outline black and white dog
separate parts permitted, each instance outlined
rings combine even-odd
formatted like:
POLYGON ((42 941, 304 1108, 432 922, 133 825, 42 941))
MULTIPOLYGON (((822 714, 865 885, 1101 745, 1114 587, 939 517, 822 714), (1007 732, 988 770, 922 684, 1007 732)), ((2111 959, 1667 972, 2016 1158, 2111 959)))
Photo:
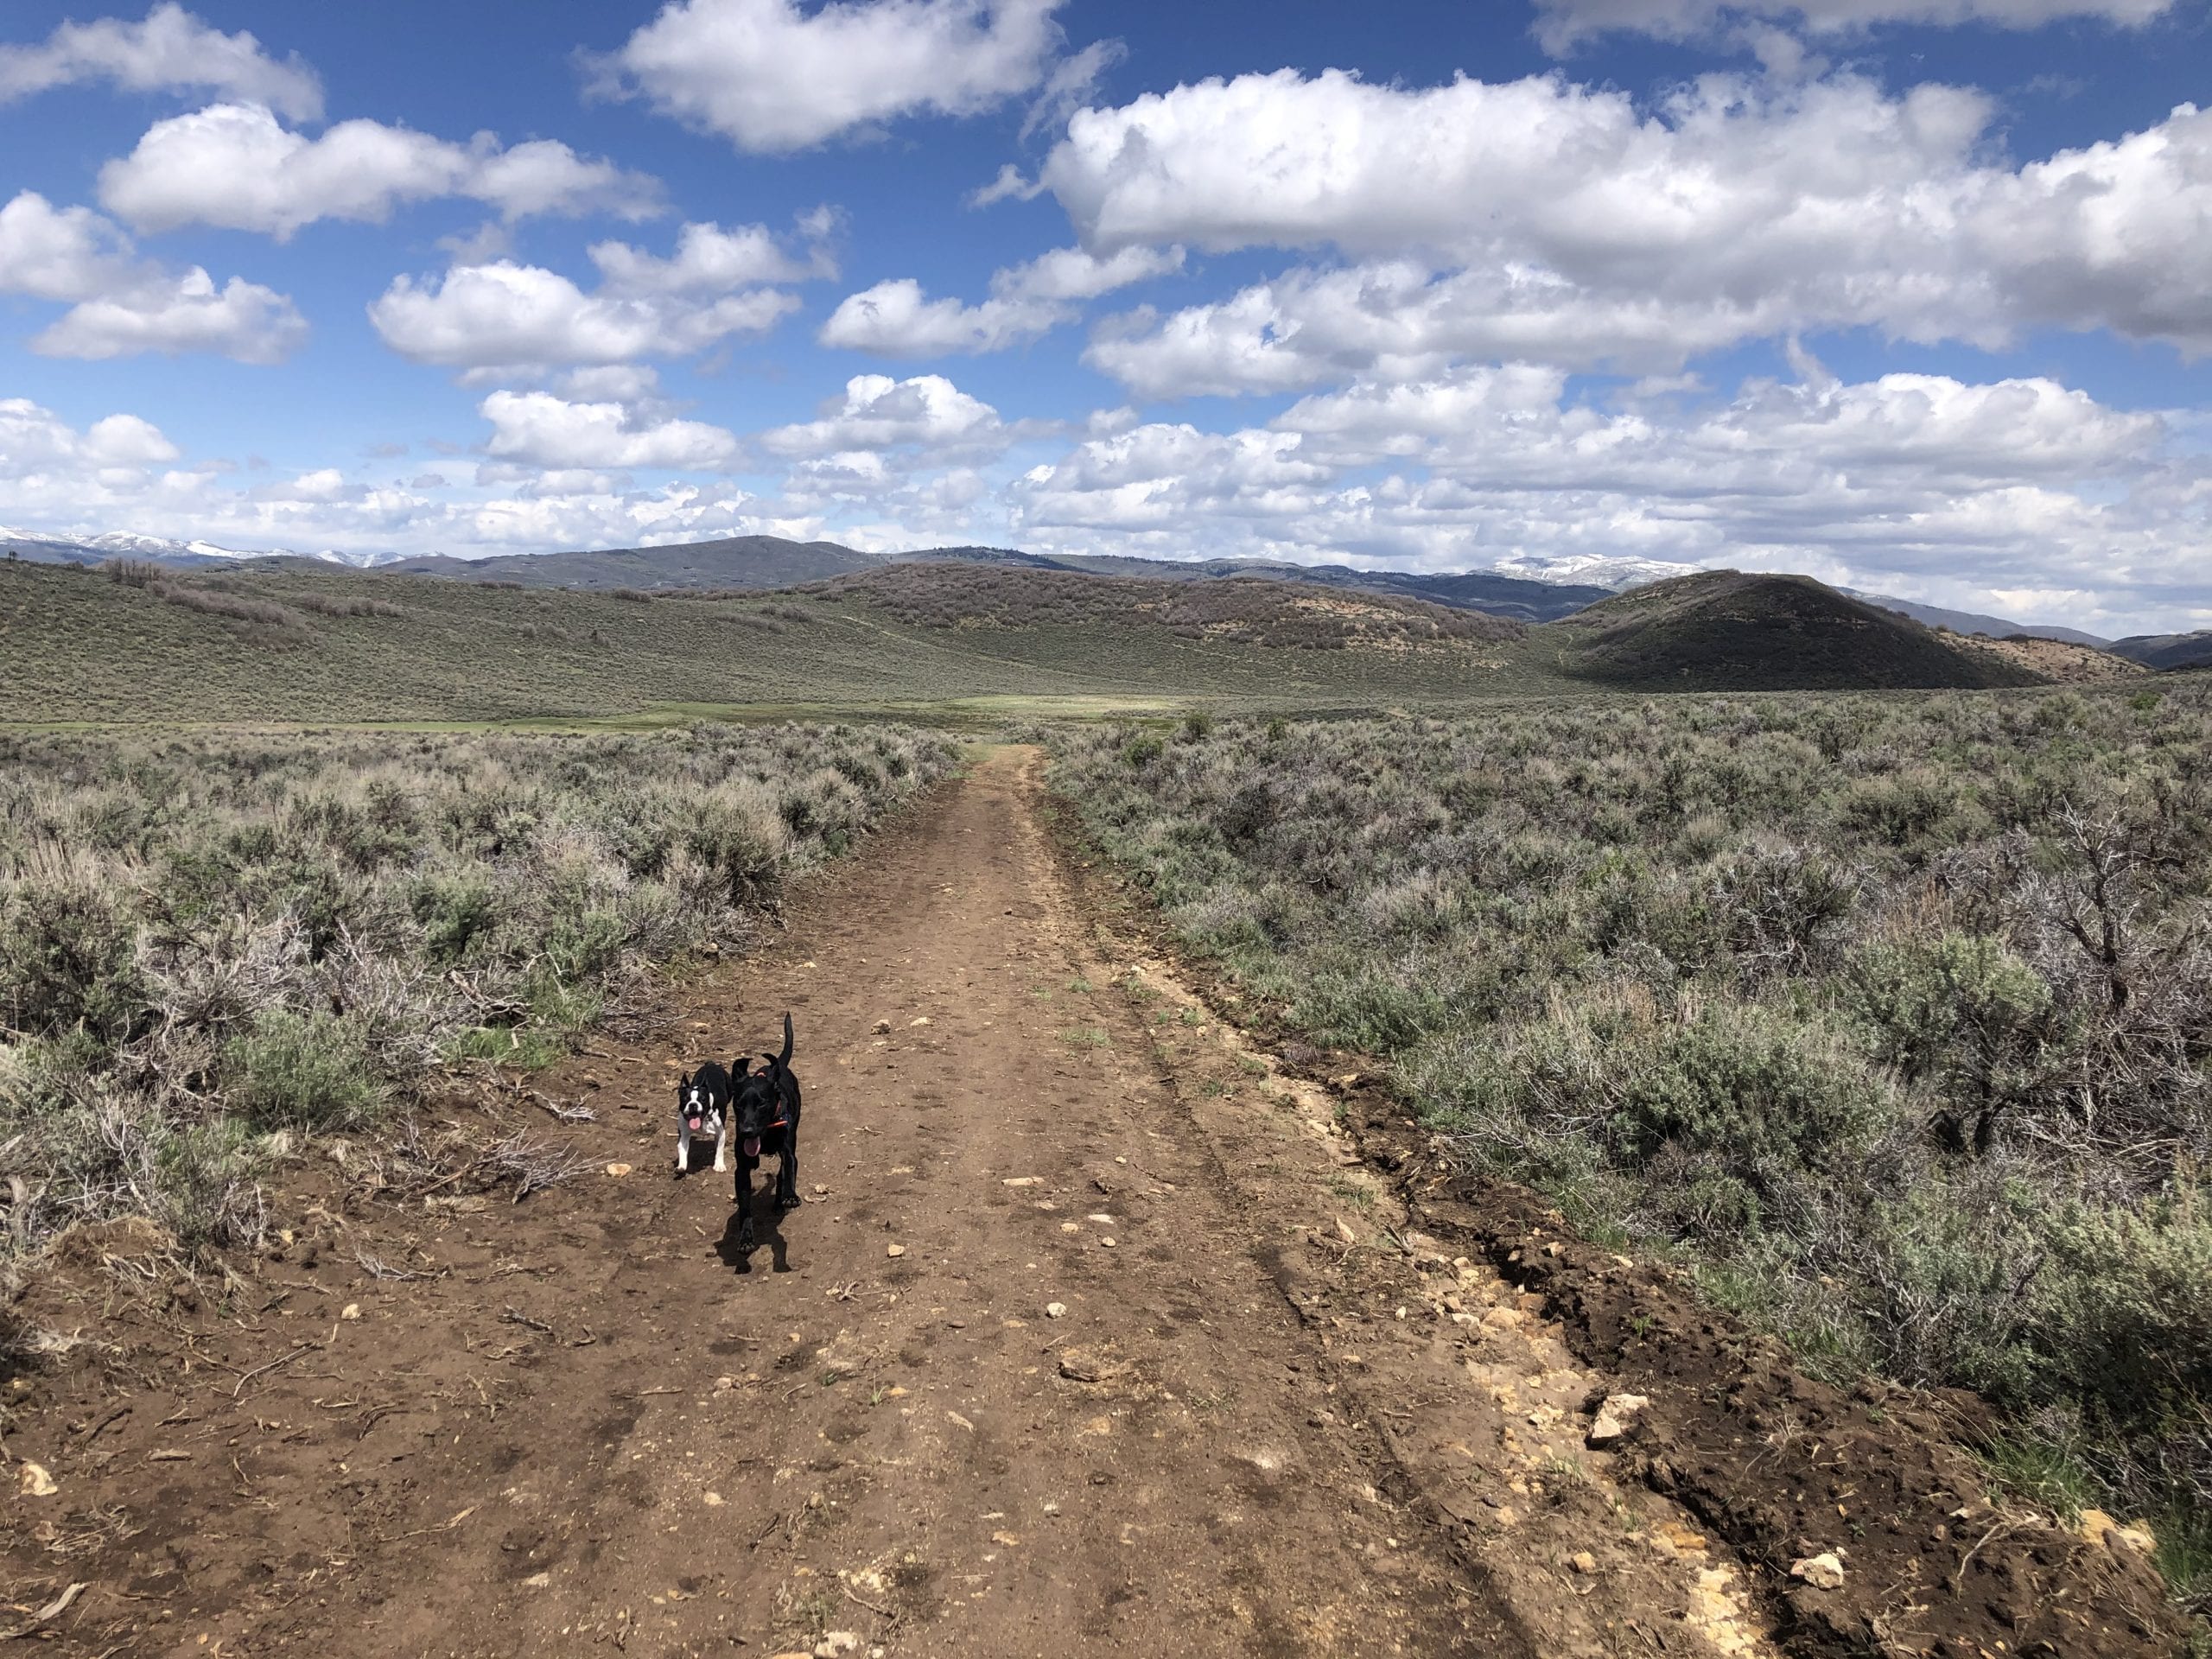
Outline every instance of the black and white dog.
POLYGON ((774 1154, 781 1159, 774 1200, 780 1210, 798 1207, 797 1142, 801 1116, 801 1089, 789 1065, 794 1046, 793 1024, 787 1012, 783 1020, 784 1046, 780 1055, 764 1055, 765 1069, 753 1072, 749 1060, 738 1060, 729 1115, 740 1147, 734 1198, 739 1211, 738 1248, 749 1249, 754 1243, 752 1208, 752 1175, 764 1155, 774 1154))
POLYGON ((689 1172, 692 1141, 712 1141, 715 1146, 713 1169, 718 1173, 727 1171, 726 1154, 729 1138, 728 1109, 731 1099, 731 1075, 718 1064, 708 1062, 680 1080, 677 1090, 678 1109, 677 1145, 675 1168, 679 1175, 689 1172))

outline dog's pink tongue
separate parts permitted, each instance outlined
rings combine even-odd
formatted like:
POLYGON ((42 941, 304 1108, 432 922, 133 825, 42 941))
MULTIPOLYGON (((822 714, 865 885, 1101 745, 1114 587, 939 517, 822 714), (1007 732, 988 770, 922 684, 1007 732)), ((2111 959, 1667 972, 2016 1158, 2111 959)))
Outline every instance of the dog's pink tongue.
POLYGON ((695 1116, 689 1118, 689 1127, 696 1131, 702 1128, 702 1120, 700 1116, 695 1116))
POLYGON ((746 1137, 743 1145, 744 1154, 747 1158, 756 1157, 760 1154, 761 1145, 761 1137, 746 1137))

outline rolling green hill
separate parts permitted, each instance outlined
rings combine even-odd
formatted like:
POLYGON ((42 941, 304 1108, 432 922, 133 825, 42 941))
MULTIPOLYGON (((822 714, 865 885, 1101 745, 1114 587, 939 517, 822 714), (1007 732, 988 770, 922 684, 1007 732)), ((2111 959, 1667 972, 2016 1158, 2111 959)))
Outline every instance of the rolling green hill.
MULTIPOLYGON (((1478 637, 1518 626, 1460 612, 1270 583, 1226 584, 1272 594, 1274 623, 1209 613, 1196 625, 1165 606, 1105 614, 922 620, 857 587, 812 594, 645 598, 568 590, 534 590, 291 564, 192 576, 142 568, 127 582, 93 570, 26 563, 0 566, 0 720, 19 722, 308 722, 643 720, 753 708, 774 712, 1084 713, 1205 707, 1307 709, 1440 705, 1557 683, 1529 682, 1512 640, 1478 637)), ((1100 580, 1059 574, 1046 580, 1086 584, 1100 580)))
POLYGON ((879 560, 830 542, 800 543, 772 537, 752 536, 668 547, 542 554, 515 554, 470 561, 438 556, 376 567, 378 574, 435 576, 478 582, 511 582, 531 588, 574 588, 588 589, 768 588, 796 585, 847 572, 875 568, 879 560))
POLYGON ((1302 566, 1271 562, 1224 560, 1187 562, 1105 556, 1048 556, 984 546, 950 547, 886 556, 869 555, 831 542, 798 543, 772 537, 753 536, 661 547, 499 556, 474 561, 433 556, 376 567, 379 572, 549 588, 647 591, 783 588, 905 563, 961 563, 1183 582, 1254 578, 1395 594, 1535 622, 1560 618, 1609 595, 1607 588, 1547 583, 1484 571, 1437 573, 1357 570, 1343 565, 1302 566))
POLYGON ((2042 677, 1999 655, 1943 638, 1909 618, 1863 603, 1808 577, 1715 571, 1651 584, 1618 595, 1535 632, 1529 644, 1548 667, 1574 678, 1637 689, 1700 690, 1986 688, 2042 683, 2042 677))
POLYGON ((884 713, 956 720, 1210 709, 1231 711, 1443 710, 1497 697, 1630 690, 1860 690, 2024 686, 2053 678, 2021 661, 1861 604, 1808 579, 1713 573, 1636 590, 1541 627, 1408 598, 1256 578, 1167 582, 978 563, 893 563, 782 592, 646 594, 505 586, 282 562, 215 572, 0 563, 0 722, 653 722, 709 715, 884 713))

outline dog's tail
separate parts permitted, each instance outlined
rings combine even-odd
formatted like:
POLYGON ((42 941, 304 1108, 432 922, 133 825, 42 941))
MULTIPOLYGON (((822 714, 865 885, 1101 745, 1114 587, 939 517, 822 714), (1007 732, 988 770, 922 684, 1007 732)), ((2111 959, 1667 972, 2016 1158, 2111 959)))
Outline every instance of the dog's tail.
POLYGON ((792 1021, 790 1014, 787 1011, 783 1018, 784 1045, 781 1053, 775 1063, 779 1069, 787 1066, 794 1051, 794 1035, 792 1021))

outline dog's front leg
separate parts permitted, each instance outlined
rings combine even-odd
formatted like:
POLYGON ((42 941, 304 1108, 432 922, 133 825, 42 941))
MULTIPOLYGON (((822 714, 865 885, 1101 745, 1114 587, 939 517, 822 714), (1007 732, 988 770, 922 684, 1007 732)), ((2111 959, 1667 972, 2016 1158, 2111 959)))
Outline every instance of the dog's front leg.
POLYGON ((717 1136, 713 1166, 715 1173, 726 1173, 728 1169, 726 1154, 729 1139, 729 1120, 726 1114, 717 1136))
POLYGON ((688 1128, 680 1119, 678 1141, 676 1156, 675 1167, 677 1173, 689 1173, 688 1155, 690 1141, 688 1128))
POLYGON ((796 1127, 788 1131, 779 1175, 777 1202, 779 1207, 786 1210, 798 1207, 801 1202, 798 1189, 798 1159, 796 1145, 796 1127))
POLYGON ((736 1247, 741 1250, 750 1250, 755 1243, 753 1225, 751 1210, 752 1187, 751 1170, 741 1163, 736 1176, 734 1198, 740 1220, 736 1247))

